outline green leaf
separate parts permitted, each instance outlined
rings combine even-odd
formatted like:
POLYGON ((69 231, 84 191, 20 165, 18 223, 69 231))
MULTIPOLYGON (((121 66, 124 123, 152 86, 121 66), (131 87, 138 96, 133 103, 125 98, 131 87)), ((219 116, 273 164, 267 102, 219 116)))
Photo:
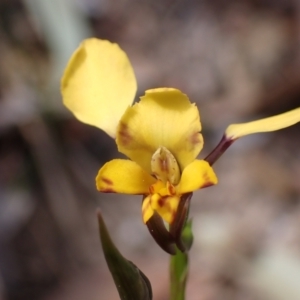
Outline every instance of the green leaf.
POLYGON ((100 238, 105 258, 109 269, 111 273, 118 291, 121 300, 152 300, 152 290, 150 282, 146 276, 130 261, 123 257, 122 255, 113 243, 109 235, 108 231, 104 222, 100 211, 98 211, 97 214, 99 224, 100 238))

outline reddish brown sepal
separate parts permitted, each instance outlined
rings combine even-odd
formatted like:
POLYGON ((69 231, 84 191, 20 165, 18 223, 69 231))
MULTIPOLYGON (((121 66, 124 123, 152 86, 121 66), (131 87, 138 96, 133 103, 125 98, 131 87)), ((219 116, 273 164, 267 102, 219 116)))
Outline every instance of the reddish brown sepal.
POLYGON ((183 242, 181 236, 182 235, 182 231, 186 222, 188 216, 190 204, 190 201, 193 193, 187 193, 183 195, 182 196, 179 203, 179 204, 174 221, 172 223, 170 226, 170 233, 174 239, 177 246, 182 252, 185 252, 190 249, 183 242))
POLYGON ((229 138, 225 135, 224 134, 220 142, 219 143, 204 160, 206 161, 212 166, 217 160, 229 147, 235 140, 229 138))
POLYGON ((172 255, 176 255, 176 250, 174 238, 172 236, 167 230, 161 217, 155 212, 154 212, 153 216, 150 218, 146 224, 149 231, 152 236, 156 242, 163 250, 172 255))

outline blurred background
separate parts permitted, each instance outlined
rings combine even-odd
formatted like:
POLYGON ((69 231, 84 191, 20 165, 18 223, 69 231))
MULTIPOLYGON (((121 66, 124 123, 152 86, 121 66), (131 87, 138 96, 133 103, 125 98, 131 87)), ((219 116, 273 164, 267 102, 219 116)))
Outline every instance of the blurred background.
MULTIPOLYGON (((106 161, 119 156, 114 141, 98 129, 80 123, 62 106, 59 88, 59 81, 69 57, 83 39, 93 36, 119 43, 127 53, 135 70, 139 86, 138 95, 142 95, 146 89, 167 86, 180 88, 200 109, 205 145, 200 157, 204 158, 219 141, 226 127, 232 123, 243 122, 283 112, 300 106, 300 0, 114 0, 0 0, 0 300, 74 300, 119 299, 106 265, 99 242, 95 210, 99 207, 115 242, 124 256, 131 260, 148 276, 153 286, 155 300, 168 300, 168 256, 156 245, 141 220, 141 197, 104 194, 96 192, 94 180, 98 170, 106 161)), ((194 193, 191 212, 195 237, 190 259, 191 265, 187 294, 188 300, 300 300, 300 124, 293 127, 273 133, 249 136, 236 142, 214 166, 219 178, 219 185, 194 193)))

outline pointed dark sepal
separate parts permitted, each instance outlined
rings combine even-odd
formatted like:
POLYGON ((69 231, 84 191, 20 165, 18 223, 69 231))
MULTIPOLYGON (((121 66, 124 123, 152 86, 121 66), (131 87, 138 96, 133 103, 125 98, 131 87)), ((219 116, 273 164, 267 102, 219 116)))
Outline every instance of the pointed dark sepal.
POLYGON ((176 214, 175 218, 173 222, 170 226, 170 234, 174 237, 176 245, 180 251, 185 252, 189 250, 190 249, 190 245, 185 243, 184 239, 182 239, 182 233, 184 226, 185 226, 189 211, 190 203, 191 198, 193 193, 189 193, 182 195, 176 214))
POLYGON ((204 160, 208 162, 211 167, 218 159, 230 146, 235 140, 235 139, 228 138, 226 135, 224 135, 219 143, 204 160))
POLYGON ((121 300, 152 300, 153 298, 152 294, 152 290, 150 282, 146 276, 131 262, 125 259, 113 243, 110 237, 107 229, 102 217, 100 210, 98 210, 97 215, 99 224, 100 238, 105 258, 109 269, 111 273, 118 291, 121 300))
POLYGON ((146 224, 149 231, 152 236, 156 242, 163 250, 172 255, 175 255, 176 253, 175 241, 174 239, 170 233, 166 228, 164 224, 163 220, 155 211, 153 215, 146 224))

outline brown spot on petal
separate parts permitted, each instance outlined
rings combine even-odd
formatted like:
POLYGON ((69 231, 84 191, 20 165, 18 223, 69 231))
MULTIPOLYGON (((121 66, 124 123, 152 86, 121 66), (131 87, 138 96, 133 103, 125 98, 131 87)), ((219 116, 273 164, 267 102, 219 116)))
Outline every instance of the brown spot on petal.
POLYGON ((159 162, 160 168, 162 172, 169 173, 169 165, 168 161, 166 157, 162 158, 159 158, 159 162))
POLYGON ((175 195, 176 194, 176 190, 174 186, 169 182, 167 182, 167 187, 170 195, 175 195))
POLYGON ((190 137, 190 142, 195 145, 198 144, 199 144, 203 143, 203 139, 202 135, 198 132, 193 133, 190 137))
POLYGON ((204 188, 214 185, 214 183, 210 181, 210 177, 208 176, 207 172, 203 174, 203 179, 204 177, 205 183, 201 186, 200 187, 200 188, 204 188))
POLYGON ((205 188, 209 187, 215 184, 211 182, 207 182, 202 186, 201 187, 202 189, 205 188))
POLYGON ((149 192, 150 194, 154 194, 155 193, 155 189, 152 184, 149 188, 149 192))
POLYGON ((176 215, 177 210, 172 209, 172 207, 170 203, 170 202, 167 201, 168 197, 167 195, 166 197, 162 197, 162 198, 158 200, 158 205, 161 207, 165 207, 166 210, 171 213, 171 218, 170 225, 173 222, 176 215))
POLYGON ((161 208, 162 207, 165 205, 165 198, 161 198, 158 200, 158 204, 161 208))
POLYGON ((113 185, 113 183, 110 179, 103 177, 101 179, 105 184, 109 185, 113 185))
POLYGON ((116 193, 116 191, 112 188, 106 187, 108 188, 102 188, 101 187, 100 192, 107 193, 116 193))
POLYGON ((132 137, 129 132, 128 127, 127 125, 121 122, 120 123, 119 125, 118 136, 120 143, 126 146, 127 145, 132 141, 132 137))

